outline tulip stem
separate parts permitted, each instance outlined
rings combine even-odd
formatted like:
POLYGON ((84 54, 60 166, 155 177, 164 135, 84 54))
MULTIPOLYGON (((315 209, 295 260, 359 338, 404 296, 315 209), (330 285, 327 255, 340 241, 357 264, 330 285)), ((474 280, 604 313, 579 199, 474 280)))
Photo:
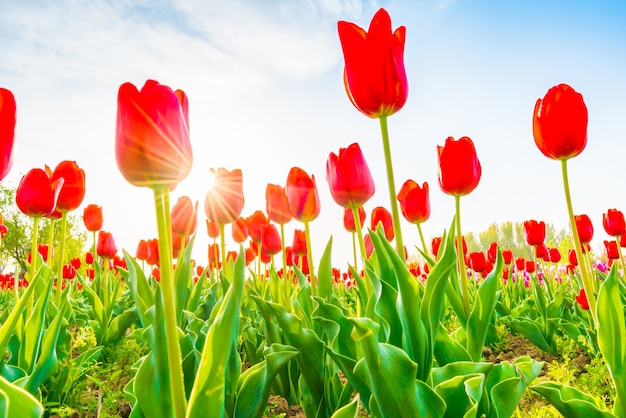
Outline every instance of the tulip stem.
POLYGON ((561 160, 562 175, 566 202, 568 211, 570 226, 574 240, 576 252, 580 267, 582 280, 585 291, 594 323, 597 325, 596 312, 596 297, 594 291, 594 287, 587 261, 583 253, 581 244, 576 226, 572 204, 568 178, 567 159, 561 160))
POLYGON ((425 241, 421 226, 421 223, 416 223, 420 239, 422 245, 423 251, 426 254, 428 254, 428 250, 427 248, 426 241, 425 241))
POLYGON ((457 251, 459 275, 461 281, 463 302, 466 315, 469 316, 469 299, 466 267, 464 258, 463 245, 463 240, 460 216, 460 195, 455 195, 456 218, 457 242, 457 251))
POLYGON ((357 247, 356 232, 353 232, 351 233, 352 237, 353 257, 353 264, 355 269, 357 269, 357 247))
POLYGON ((616 239, 616 246, 618 250, 619 255, 622 266, 622 270, 623 274, 619 275, 622 279, 623 283, 626 278, 624 274, 626 273, 626 266, 625 261, 623 256, 623 252, 621 248, 620 241, 621 243, 621 236, 617 236, 616 239))
POLYGON ((380 116, 379 118, 382 136, 385 160, 388 184, 390 203, 394 228, 396 244, 396 249, 398 254, 403 261, 406 261, 405 257, 398 206, 396 195, 396 191, 392 163, 391 155, 387 122, 387 116, 380 116))
MULTIPOLYGON (((360 253, 364 264, 367 259, 367 254, 365 246, 364 241, 361 222, 359 214, 358 207, 352 207, 353 218, 357 236, 358 236, 360 253)), ((358 269, 356 262, 356 255, 355 258, 355 269, 358 269)))
POLYGON ((316 277, 315 279, 314 267, 311 244, 309 222, 307 221, 304 222, 307 253, 307 258, 309 269, 309 274, 311 285, 312 296, 316 296, 317 294, 316 277))
MULTIPOLYGON (((63 210, 61 220, 61 231, 60 244, 59 255, 57 260, 58 264, 57 268, 56 297, 56 305, 60 310, 61 298, 61 292, 63 280, 63 265, 64 261, 65 239, 65 233, 67 226, 67 212, 63 210)), ((49 226, 52 230, 54 227, 54 222, 49 226)))
POLYGON ((220 232, 220 242, 221 254, 222 266, 222 270, 223 272, 226 266, 226 262, 225 241, 225 225, 222 223, 219 224, 220 232))
POLYGON ((167 358, 172 397, 174 417, 181 418, 186 414, 187 402, 184 387, 181 352, 178 337, 177 322, 172 265, 171 227, 168 223, 168 218, 170 213, 169 206, 168 190, 159 188, 154 190, 155 205, 159 240, 158 239, 160 275, 160 285, 162 290, 167 354, 167 358))
POLYGON ((283 272, 283 279, 286 280, 287 278, 287 261, 285 247, 285 237, 284 224, 282 223, 278 225, 280 225, 281 247, 282 254, 283 272))
MULTIPOLYGON (((37 250, 38 238, 38 233, 39 217, 34 217, 33 220, 32 243, 31 246, 31 258, 30 273, 28 282, 31 283, 34 281, 35 274, 38 254, 37 250)), ((30 316, 32 309, 32 305, 34 300, 34 296, 35 295, 31 294, 27 306, 27 314, 26 319, 30 316)))

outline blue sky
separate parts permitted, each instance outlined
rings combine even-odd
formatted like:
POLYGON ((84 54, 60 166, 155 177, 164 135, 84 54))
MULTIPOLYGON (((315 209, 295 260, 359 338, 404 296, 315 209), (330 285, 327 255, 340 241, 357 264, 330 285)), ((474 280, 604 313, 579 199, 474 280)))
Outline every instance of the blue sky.
MULTIPOLYGON (((87 190, 84 205, 95 203, 104 206, 104 228, 113 233, 119 246, 134 253, 138 239, 157 236, 151 192, 127 184, 117 169, 114 154, 117 88, 127 80, 140 87, 149 78, 185 91, 189 98, 194 167, 189 177, 172 193, 172 201, 182 194, 204 203, 210 168, 243 169, 245 198, 244 217, 265 206, 264 195, 266 183, 284 184, 290 167, 299 166, 316 176, 322 204, 321 216, 311 224, 315 258, 319 258, 328 239, 333 236, 333 261, 340 267, 351 259, 351 241, 341 224, 342 211, 331 198, 324 175, 327 155, 358 141, 374 176, 377 192, 366 206, 368 215, 375 206, 389 206, 379 125, 353 108, 345 94, 342 80, 343 62, 336 27, 337 20, 349 20, 366 28, 378 7, 386 7, 394 26, 407 26, 405 58, 410 93, 406 106, 388 120, 397 189, 407 178, 431 184, 432 217, 423 227, 427 239, 441 234, 451 223, 455 200, 441 192, 437 183, 437 147, 448 137, 469 136, 474 141, 484 174, 475 192, 461 199, 463 232, 481 232, 492 222, 542 220, 566 228, 567 222, 559 163, 542 156, 532 139, 532 114, 535 101, 554 85, 565 82, 584 95, 589 112, 588 148, 569 163, 575 213, 587 213, 594 223, 596 243, 608 238, 601 226, 602 214, 612 207, 626 211, 624 164, 626 109, 626 3, 615 1, 400 1, 317 0, 149 1, 62 0, 51 2, 9 0, 0 3, 0 86, 13 90, 18 108, 14 167, 4 182, 16 184, 24 173, 33 167, 54 166, 63 160, 75 160, 87 173, 87 190)), ((194 254, 201 265, 207 257, 203 210, 194 254)), ((404 223, 404 240, 410 251, 419 243, 416 228, 404 223)), ((286 226, 290 241, 292 229, 303 227, 295 221, 286 226)))

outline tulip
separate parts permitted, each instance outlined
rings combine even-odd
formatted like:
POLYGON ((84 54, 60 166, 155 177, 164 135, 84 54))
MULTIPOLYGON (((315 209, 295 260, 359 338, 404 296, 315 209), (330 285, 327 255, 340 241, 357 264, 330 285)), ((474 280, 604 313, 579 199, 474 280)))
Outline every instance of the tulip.
POLYGON ((258 210, 251 215, 246 219, 246 223, 249 235, 252 240, 257 244, 261 242, 261 231, 262 225, 267 224, 268 220, 264 213, 258 210))
POLYGON ((246 221, 244 217, 239 217, 231 224, 232 232, 231 232, 233 240, 238 243, 244 243, 248 237, 248 230, 246 221))
POLYGON ((214 239, 220 236, 220 226, 212 222, 207 219, 206 221, 207 233, 209 237, 214 239))
POLYGON ((298 167, 292 167, 288 174, 285 190, 292 213, 295 219, 301 222, 308 222, 316 219, 320 211, 320 201, 314 175, 309 176, 305 171, 298 167))
MULTIPOLYGON (((349 232, 356 233, 356 226, 355 226, 353 210, 350 208, 344 208, 344 215, 343 220, 344 228, 349 232)), ((359 219, 362 225, 366 218, 366 214, 365 210, 363 206, 359 206, 358 211, 359 219)))
POLYGON ((605 241, 607 240, 603 241, 605 247, 607 258, 610 260, 614 260, 619 259, 619 255, 617 243, 616 241, 605 241))
POLYGON ((353 23, 342 21, 338 22, 338 31, 345 61, 344 78, 344 84, 349 98, 354 106, 368 117, 377 118, 381 116, 389 116, 401 109, 407 100, 408 92, 408 85, 404 65, 404 48, 406 29, 403 25, 392 32, 390 15, 384 9, 380 9, 374 16, 367 32, 353 23))
POLYGON ((174 90, 153 80, 147 80, 140 92, 132 83, 124 83, 119 87, 116 138, 116 157, 118 168, 127 181, 136 186, 158 189, 162 188, 171 189, 187 177, 191 169, 193 160, 191 144, 189 138, 188 103, 186 94, 180 90, 174 90))
POLYGON ((158 265, 160 261, 160 257, 159 240, 157 239, 151 239, 147 241, 148 253, 146 261, 148 265, 153 266, 158 265))
POLYGON ((589 310, 590 306, 587 298, 586 293, 584 288, 581 288, 578 295, 575 298, 577 302, 583 310, 589 310))
POLYGON ((282 242, 277 229, 275 225, 271 223, 266 223, 268 224, 263 225, 261 230, 262 240, 261 247, 263 252, 268 255, 271 256, 278 254, 282 248, 282 242))
POLYGON ((99 257, 106 258, 113 258, 117 252, 117 248, 113 237, 111 233, 101 230, 98 234, 98 240, 96 249, 99 257))
POLYGON ((512 250, 508 249, 504 249, 506 250, 502 250, 503 259, 505 264, 507 264, 507 265, 511 263, 513 259, 513 254, 512 250))
POLYGON ((392 216, 388 210, 384 207, 378 206, 373 209, 370 219, 371 219, 371 230, 376 231, 381 223, 384 230, 385 236, 388 241, 392 241, 394 238, 394 230, 392 220, 392 216))
POLYGON ((524 234, 527 244, 533 246, 537 246, 543 244, 545 240, 546 236, 546 229, 545 222, 533 220, 523 221, 523 230, 524 234))
POLYGON ((498 245, 496 242, 492 242, 489 247, 487 251, 487 261, 492 264, 496 262, 497 253, 498 245))
POLYGON ((282 225, 287 223, 293 219, 287 196, 283 187, 275 184, 267 184, 265 198, 266 196, 266 209, 269 220, 277 224, 282 225))
POLYGON ((62 275, 63 279, 74 279, 76 275, 76 271, 75 267, 70 264, 64 264, 62 268, 62 275))
POLYGON ((291 250, 294 255, 301 256, 306 254, 307 252, 306 242, 305 231, 297 229, 295 229, 291 247, 291 250))
POLYGON ((556 263, 560 262, 561 258, 561 255, 559 249, 553 247, 548 249, 548 253, 550 261, 550 262, 555 263, 556 263))
POLYGON ((536 266, 535 262, 531 260, 527 260, 525 265, 525 269, 527 273, 531 273, 535 272, 536 268, 536 266))
POLYGON ((533 134, 536 145, 543 154, 549 158, 557 160, 569 159, 578 155, 584 150, 587 140, 587 131, 588 115, 586 106, 582 95, 566 84, 560 84, 549 89, 543 99, 538 99, 535 106, 533 117, 533 134))
POLYGON ((75 257, 70 260, 70 264, 77 270, 80 268, 82 263, 80 258, 76 257, 75 257))
POLYGON ((578 266, 578 262, 577 257, 575 250, 571 249, 568 252, 568 260, 571 265, 575 267, 578 266))
POLYGON ((525 258, 519 257, 515 259, 516 265, 516 269, 517 271, 521 271, 525 270, 526 262, 525 258))
POLYGON ((84 208, 83 215, 83 221, 87 230, 91 232, 95 232, 99 231, 102 227, 103 223, 103 218, 102 207, 94 204, 90 204, 84 208))
POLYGON ((626 234, 626 221, 623 213, 616 209, 609 209, 607 213, 603 214, 603 226, 608 235, 615 237, 619 237, 626 234))
POLYGON ((416 224, 424 222, 428 220, 430 216, 429 186, 427 182, 424 182, 422 188, 414 180, 407 180, 403 185, 398 193, 397 198, 400 204, 401 211, 406 220, 411 223, 416 224))
POLYGON ((147 241, 143 239, 141 239, 138 244, 136 251, 136 259, 142 261, 147 261, 149 256, 149 247, 147 241))
POLYGON ((58 196, 63 184, 63 180, 52 181, 48 173, 42 169, 35 168, 30 170, 27 174, 23 176, 16 190, 16 204, 21 211, 28 216, 35 217, 47 216, 53 213, 55 209, 58 196))
POLYGON ((207 193, 205 200, 205 210, 207 218, 212 222, 223 225, 231 223, 240 216, 244 203, 242 172, 240 169, 229 171, 223 168, 217 170, 211 169, 214 177, 214 183, 207 193))
POLYGON ((177 235, 183 237, 188 237, 196 232, 198 217, 197 218, 198 202, 194 205, 189 197, 185 196, 178 197, 176 204, 172 207, 171 216, 171 221, 172 231, 177 235))
POLYGON ((326 179, 330 188, 331 195, 337 204, 345 208, 348 207, 352 208, 361 206, 367 202, 373 195, 375 190, 373 179, 358 143, 354 143, 345 148, 340 148, 338 155, 331 152, 327 160, 326 173, 326 179))
POLYGON ((482 251, 480 252, 471 252, 469 255, 469 265, 471 269, 478 273, 482 273, 486 269, 487 265, 487 261, 485 255, 482 251))
POLYGON ((210 268, 215 269, 219 268, 219 256, 220 252, 218 244, 214 243, 208 245, 208 264, 210 268))
POLYGON ((580 240, 582 244, 588 244, 592 241, 594 231, 592 223, 588 215, 584 214, 574 216, 575 220, 576 227, 580 240))
POLYGON ((444 146, 438 146, 438 153, 439 169, 438 176, 440 188, 444 193, 455 196, 462 196, 471 193, 477 186, 481 177, 481 166, 476 154, 475 148, 471 139, 467 137, 463 137, 455 141, 452 137, 448 137, 445 142, 444 146))
POLYGON ((59 163, 52 173, 51 178, 53 182, 63 177, 64 182, 59 194, 56 209, 62 212, 69 212, 79 207, 83 200, 85 193, 85 173, 75 162, 66 160, 59 163))
POLYGON ((535 257, 540 259, 544 259, 549 262, 549 254, 548 249, 546 245, 542 243, 543 244, 538 245, 534 247, 535 251, 535 257))
POLYGON ((4 179, 9 172, 13 163, 14 133, 16 122, 16 104, 14 96, 10 90, 4 88, 0 88, 0 181, 4 179))
POLYGON ((442 240, 442 237, 434 237, 431 242, 431 251, 434 256, 437 257, 442 240))
POLYGON ((94 263, 94 253, 90 251, 85 253, 85 263, 90 265, 94 263))

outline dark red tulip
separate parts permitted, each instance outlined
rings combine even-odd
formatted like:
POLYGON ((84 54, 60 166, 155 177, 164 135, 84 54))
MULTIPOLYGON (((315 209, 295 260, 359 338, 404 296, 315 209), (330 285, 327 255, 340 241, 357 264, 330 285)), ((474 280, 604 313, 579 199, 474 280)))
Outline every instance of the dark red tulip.
POLYGON ((196 201, 195 205, 188 196, 180 196, 172 208, 171 213, 171 221, 172 231, 177 235, 183 237, 188 237, 196 232, 198 218, 197 214, 198 206, 198 202, 196 201))
POLYGON ((402 186, 397 196, 397 200, 399 201, 402 214, 408 222, 415 224, 423 223, 429 219, 431 210, 430 208, 429 191, 429 186, 427 182, 424 182, 422 188, 414 180, 407 180, 402 186))
POLYGON ((471 139, 467 137, 463 137, 455 141, 452 137, 448 137, 443 147, 438 145, 438 152, 439 170, 438 175, 440 188, 447 194, 457 196, 462 196, 471 193, 477 186, 481 177, 481 166, 476 153, 474 145, 471 139))
POLYGON ((587 142, 587 133, 588 115, 586 106, 582 95, 566 84, 560 84, 549 89, 543 99, 538 99, 535 106, 533 117, 533 134, 536 145, 545 156, 557 160, 569 159, 578 155, 584 150, 587 142))
POLYGON ((48 173, 42 169, 36 168, 30 170, 21 180, 16 191, 16 203, 19 209, 25 214, 32 217, 50 216, 55 210, 58 196, 64 180, 52 181, 48 173))
POLYGON ((275 184, 267 184, 265 198, 266 196, 266 210, 270 221, 280 225, 284 225, 293 219, 287 196, 283 187, 275 184))
POLYGON ((181 90, 174 90, 153 80, 147 80, 140 92, 132 83, 125 83, 120 86, 118 94, 117 124, 115 149, 118 168, 127 181, 135 186, 172 189, 189 175, 193 161, 192 151, 189 135, 188 102, 186 94, 181 90))
POLYGON ((95 232, 99 231, 102 227, 103 223, 103 218, 102 207, 94 204, 90 204, 84 208, 83 215, 83 221, 85 226, 87 230, 91 232, 95 232))
MULTIPOLYGON (((356 232, 356 226, 354 220, 354 216, 352 208, 344 208, 344 215, 343 220, 344 228, 349 232, 356 232)), ((365 210, 363 206, 358 206, 358 214, 360 222, 361 227, 363 227, 364 222, 366 218, 366 214, 365 210)))
POLYGON ((545 240, 546 236, 546 229, 545 222, 541 221, 532 220, 528 220, 523 222, 523 230, 524 234, 527 244, 533 246, 537 246, 543 244, 545 240))
POLYGON ((593 237, 594 231, 592 223, 588 215, 583 214, 581 215, 575 215, 575 222, 580 241, 582 244, 586 244, 590 243, 593 237))
POLYGON ((9 172, 13 164, 14 134, 16 122, 16 103, 13 93, 9 90, 4 88, 0 88, 0 181, 4 179, 9 172))
POLYGON ((66 160, 59 163, 52 173, 51 178, 53 182, 61 178, 64 180, 57 201, 56 210, 63 212, 68 212, 78 208, 84 199, 85 191, 85 173, 75 162, 66 160))
POLYGON ((378 206, 373 209, 370 219, 372 224, 370 226, 373 231, 377 230, 381 223, 384 230, 385 236, 388 241, 392 241, 395 235, 394 232, 392 217, 390 212, 384 207, 378 206))
POLYGON ((320 211, 320 201, 314 175, 309 176, 305 171, 298 167, 294 167, 289 170, 285 189, 288 199, 290 208, 295 219, 301 222, 308 222, 316 219, 320 211))
POLYGON ((97 247, 97 253, 100 257, 105 258, 113 258, 117 252, 117 248, 113 237, 111 233, 102 230, 98 232, 97 247))
POLYGON ((603 214, 603 226, 608 235, 615 237, 619 237, 626 234, 626 221, 623 213, 616 209, 609 209, 607 213, 603 214))
POLYGON ((354 143, 345 148, 340 148, 338 155, 331 152, 327 160, 326 171, 326 179, 329 185, 331 195, 337 204, 345 208, 359 207, 366 203, 373 195, 375 191, 374 182, 368 167, 358 143, 354 143))
POLYGON ((244 204, 242 173, 241 169, 236 169, 229 171, 223 168, 219 168, 216 172, 213 168, 211 171, 214 175, 214 182, 212 187, 208 190, 205 200, 205 212, 208 219, 212 222, 218 224, 230 224, 241 215, 244 204))
POLYGON ((402 25, 392 32, 390 15, 382 7, 374 16, 367 32, 353 23, 342 21, 338 21, 338 31, 345 61, 344 78, 344 83, 348 96, 355 107, 369 117, 375 118, 392 115, 403 107, 407 99, 408 93, 408 84, 404 64, 404 48, 406 32, 406 28, 402 25))

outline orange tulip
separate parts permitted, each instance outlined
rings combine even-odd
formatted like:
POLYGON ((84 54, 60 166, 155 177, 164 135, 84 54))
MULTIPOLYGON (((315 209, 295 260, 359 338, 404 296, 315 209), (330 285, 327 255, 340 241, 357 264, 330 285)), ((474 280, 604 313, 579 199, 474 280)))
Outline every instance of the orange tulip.
POLYGON ((384 9, 380 9, 374 16, 370 24, 368 32, 353 23, 342 21, 338 21, 338 32, 345 60, 344 83, 348 96, 354 106, 365 115, 373 118, 392 115, 403 107, 407 99, 408 93, 408 84, 404 64, 404 48, 406 32, 406 28, 402 25, 392 32, 390 15, 384 9))
POLYGON ((14 133, 16 122, 16 106, 15 99, 11 91, 4 88, 0 88, 0 180, 4 179, 10 170, 13 163, 14 133))
MULTIPOLYGON (((354 216, 352 208, 344 208, 344 215, 343 219, 344 227, 348 232, 356 232, 356 228, 354 216)), ((359 206, 358 211, 359 219, 362 226, 366 218, 366 214, 365 210, 363 206, 359 206)))
POLYGON ((214 238, 214 239, 220 236, 220 230, 219 225, 216 224, 208 220, 206 220, 207 233, 210 238, 214 238))
POLYGON ((172 189, 189 175, 193 162, 192 151, 189 136, 188 103, 186 94, 180 90, 174 90, 153 80, 147 80, 140 92, 132 83, 125 83, 120 86, 118 94, 118 103, 116 137, 116 157, 118 168, 127 181, 136 186, 147 187, 155 189, 166 188, 172 189))
POLYGON ((314 220, 319 215, 320 209, 320 201, 314 175, 309 176, 305 171, 298 167, 293 167, 289 171, 285 190, 288 198, 290 208, 295 219, 301 222, 308 222, 314 220))
POLYGON ((197 217, 198 201, 194 205, 188 196, 180 196, 171 211, 171 222, 172 230, 176 235, 181 236, 188 237, 194 233, 195 233, 197 226, 197 217))
POLYGON ((279 225, 287 223, 293 219, 287 196, 283 187, 275 184, 267 184, 265 198, 266 196, 266 209, 269 220, 279 225))
POLYGON ((247 226, 245 218, 239 217, 231 224, 232 232, 231 232, 233 240, 238 243, 242 243, 245 242, 249 235, 247 226))
POLYGON ((262 226, 268 222, 268 220, 263 212, 257 210, 251 215, 246 219, 246 224, 249 235, 252 241, 258 244, 261 243, 262 238, 261 234, 262 226))
POLYGON ((212 222, 223 225, 234 222, 240 215, 244 205, 244 200, 242 178, 242 171, 237 169, 230 171, 220 167, 218 170, 210 169, 214 176, 214 183, 212 188, 207 192, 205 200, 205 212, 208 219, 212 222))

